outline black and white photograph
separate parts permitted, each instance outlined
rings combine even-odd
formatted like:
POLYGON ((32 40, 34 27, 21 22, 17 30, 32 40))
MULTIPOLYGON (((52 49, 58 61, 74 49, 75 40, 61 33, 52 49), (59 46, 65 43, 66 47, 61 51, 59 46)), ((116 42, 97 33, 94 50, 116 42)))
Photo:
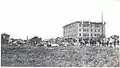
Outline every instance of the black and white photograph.
POLYGON ((1 67, 120 67, 120 42, 119 44, 120 38, 120 0, 0 0, 0 30, 1 38, 0 42, 1 42, 0 48, 1 60, 1 67))

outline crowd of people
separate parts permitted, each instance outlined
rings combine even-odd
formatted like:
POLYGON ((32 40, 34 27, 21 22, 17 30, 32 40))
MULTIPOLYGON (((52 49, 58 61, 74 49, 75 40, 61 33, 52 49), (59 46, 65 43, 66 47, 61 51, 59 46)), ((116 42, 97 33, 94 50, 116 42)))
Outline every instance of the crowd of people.
POLYGON ((83 39, 78 41, 80 42, 73 42, 73 40, 69 41, 65 40, 61 40, 53 42, 49 41, 44 41, 40 43, 35 44, 35 46, 49 46, 47 47, 54 46, 67 46, 71 45, 75 46, 73 45, 84 46, 103 46, 114 47, 118 47, 119 45, 119 40, 118 39, 106 38, 102 38, 104 39, 99 40, 101 39, 88 39, 90 40, 83 39))
POLYGON ((80 45, 84 45, 95 46, 106 46, 115 47, 119 45, 119 40, 117 39, 105 38, 101 40, 91 40, 93 39, 87 40, 82 40, 80 41, 80 45))
POLYGON ((18 45, 20 46, 25 44, 29 45, 28 44, 35 46, 49 46, 47 47, 54 46, 65 46, 74 45, 72 46, 77 45, 81 46, 79 45, 84 46, 107 46, 114 47, 119 46, 119 36, 115 35, 112 36, 108 38, 104 38, 100 39, 102 38, 96 38, 98 39, 94 38, 88 39, 89 38, 79 39, 80 40, 76 42, 74 39, 67 39, 67 40, 61 37, 62 38, 58 37, 54 39, 42 40, 43 39, 36 36, 30 39, 26 40, 19 39, 15 39, 11 38, 10 40, 9 36, 11 35, 6 34, 2 34, 1 37, 1 44, 5 44, 4 43, 6 44, 19 46, 18 45))
MULTIPOLYGON (((79 40, 79 42, 68 41, 64 40, 58 40, 60 41, 56 40, 55 42, 48 41, 50 40, 46 41, 37 41, 39 40, 35 41, 36 40, 31 40, 27 43, 28 42, 24 43, 26 42, 22 43, 23 42, 20 43, 20 41, 14 42, 13 41, 12 46, 14 44, 18 45, 17 44, 22 44, 20 45, 26 44, 30 44, 34 46, 45 46, 49 47, 54 46, 67 46, 71 45, 75 46, 73 45, 84 46, 107 46, 114 47, 119 46, 119 40, 117 39, 105 38, 101 40, 97 40, 91 39, 87 40, 85 39, 79 40)), ((10 43, 11 45, 11 42, 10 43)))

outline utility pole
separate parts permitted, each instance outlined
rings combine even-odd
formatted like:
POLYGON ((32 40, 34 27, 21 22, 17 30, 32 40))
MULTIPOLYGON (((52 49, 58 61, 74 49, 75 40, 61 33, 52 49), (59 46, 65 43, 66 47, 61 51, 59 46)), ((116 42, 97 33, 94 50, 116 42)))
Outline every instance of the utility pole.
MULTIPOLYGON (((103 32, 103 28, 104 24, 103 15, 103 11, 101 15, 101 16, 102 28, 102 36, 101 34, 102 38, 102 41, 101 42, 103 43, 103 35, 104 37, 103 32)), ((103 44, 101 45, 103 46, 103 44)))
POLYGON ((102 11, 101 20, 102 18, 102 24, 104 22, 103 17, 103 13, 102 11))
POLYGON ((27 37, 27 42, 26 40, 28 46, 28 35, 27 37))
POLYGON ((102 37, 103 35, 103 27, 104 23, 103 16, 103 11, 101 16, 102 24, 102 37))

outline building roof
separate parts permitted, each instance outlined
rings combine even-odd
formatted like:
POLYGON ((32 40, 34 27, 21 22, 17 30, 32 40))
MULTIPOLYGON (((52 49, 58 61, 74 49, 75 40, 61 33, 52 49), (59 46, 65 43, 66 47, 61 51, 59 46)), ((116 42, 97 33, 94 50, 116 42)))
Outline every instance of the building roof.
POLYGON ((79 23, 83 23, 79 21, 75 21, 77 22, 74 22, 67 24, 64 26, 63 27, 63 28, 72 24, 79 23))
POLYGON ((79 23, 83 23, 81 22, 85 23, 94 24, 102 24, 102 22, 97 22, 85 21, 78 21, 74 22, 67 24, 64 26, 63 27, 63 28, 72 24, 79 23))
POLYGON ((6 33, 2 33, 4 34, 1 34, 1 36, 10 36, 10 35, 6 33))
POLYGON ((102 22, 90 22, 90 24, 102 24, 102 22))

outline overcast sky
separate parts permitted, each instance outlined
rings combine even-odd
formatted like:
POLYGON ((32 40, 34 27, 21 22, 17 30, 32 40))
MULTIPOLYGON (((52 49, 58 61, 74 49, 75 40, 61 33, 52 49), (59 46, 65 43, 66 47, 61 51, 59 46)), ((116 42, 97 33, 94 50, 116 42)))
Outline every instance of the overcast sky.
POLYGON ((107 37, 113 35, 113 34, 120 35, 120 0, 0 0, 0 32, 3 33, 7 33, 11 35, 11 37, 15 38, 19 38, 26 39, 27 36, 32 37, 36 35, 37 36, 44 38, 59 37, 63 36, 63 29, 62 27, 67 24, 72 22, 84 20, 95 21, 97 22, 101 21, 101 14, 103 11, 104 15, 104 20, 107 22, 106 27, 106 33, 107 37))

